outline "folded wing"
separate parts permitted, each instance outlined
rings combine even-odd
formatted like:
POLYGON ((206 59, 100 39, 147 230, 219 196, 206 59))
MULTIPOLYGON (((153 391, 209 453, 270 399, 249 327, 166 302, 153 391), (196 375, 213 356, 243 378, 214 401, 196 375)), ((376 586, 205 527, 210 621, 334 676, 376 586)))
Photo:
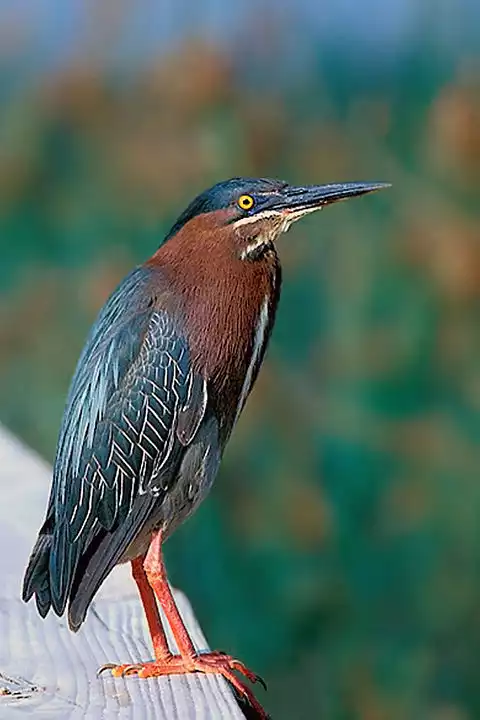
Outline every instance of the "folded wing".
POLYGON ((80 624, 93 595, 175 481, 185 447, 193 440, 205 413, 207 394, 205 381, 193 370, 187 342, 166 301, 162 303, 161 284, 158 277, 152 278, 150 270, 139 268, 128 276, 108 301, 92 330, 72 381, 59 440, 47 516, 32 554, 24 582, 24 600, 35 593, 39 611, 43 617, 52 605, 57 614, 63 614, 68 599, 77 609, 69 619, 74 630, 80 624), (83 603, 74 600, 82 589, 83 603))

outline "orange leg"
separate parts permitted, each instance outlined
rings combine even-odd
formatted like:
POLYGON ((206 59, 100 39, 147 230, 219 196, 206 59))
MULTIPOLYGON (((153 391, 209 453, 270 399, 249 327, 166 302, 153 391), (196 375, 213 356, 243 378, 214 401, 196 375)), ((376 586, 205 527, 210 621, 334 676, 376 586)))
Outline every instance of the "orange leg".
POLYGON ((209 652, 200 654, 196 651, 177 607, 168 582, 162 556, 162 537, 159 531, 153 538, 141 569, 143 558, 139 558, 132 563, 132 573, 137 583, 145 611, 156 657, 153 662, 128 665, 105 665, 99 670, 111 669, 114 676, 136 674, 140 677, 144 678, 175 674, 184 674, 195 672, 222 674, 234 687, 252 706, 260 719, 268 717, 250 689, 235 675, 234 670, 243 675, 252 682, 263 681, 239 661, 221 652, 209 652), (178 655, 171 655, 162 626, 155 600, 155 594, 162 607, 169 623, 179 651, 178 655))
POLYGON ((131 562, 133 578, 136 582, 144 609, 152 641, 155 657, 159 661, 168 659, 172 657, 158 610, 155 596, 144 569, 144 557, 140 556, 131 562))
MULTIPOLYGON (((137 585, 142 603, 145 613, 153 646, 155 658, 158 662, 163 662, 173 657, 168 645, 168 642, 163 628, 154 593, 149 583, 143 565, 146 556, 140 556, 131 561, 131 567, 132 575, 137 585)), ((113 675, 117 677, 127 673, 132 666, 131 663, 120 665, 113 663, 106 663, 99 669, 98 674, 100 674, 107 669, 111 669, 113 675)))

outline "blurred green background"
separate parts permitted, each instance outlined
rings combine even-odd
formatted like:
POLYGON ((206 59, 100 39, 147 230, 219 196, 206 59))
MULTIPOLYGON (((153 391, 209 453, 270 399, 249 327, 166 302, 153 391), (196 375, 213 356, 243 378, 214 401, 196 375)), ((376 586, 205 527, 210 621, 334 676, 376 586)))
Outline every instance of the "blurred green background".
POLYGON ((480 10, 477 2, 339 1, 332 6, 310 0, 224 4, 217 0, 154 3, 149 0, 0 2, 0 420, 52 461, 68 383, 89 326, 118 279, 153 252, 184 205, 205 186, 234 175, 276 176, 300 183, 352 180, 389 180, 394 188, 377 196, 342 204, 295 226, 279 247, 284 267, 284 291, 267 361, 224 459, 221 474, 208 501, 167 545, 171 580, 187 592, 212 646, 229 650, 266 677, 270 688, 264 703, 276 720, 315 718, 330 720, 463 720, 480 718, 480 10))

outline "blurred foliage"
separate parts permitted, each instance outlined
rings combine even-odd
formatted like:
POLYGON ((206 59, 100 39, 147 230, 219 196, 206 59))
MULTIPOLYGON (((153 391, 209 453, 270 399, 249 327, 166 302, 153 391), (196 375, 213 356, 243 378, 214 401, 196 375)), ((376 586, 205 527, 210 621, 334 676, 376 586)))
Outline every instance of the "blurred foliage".
POLYGON ((480 71, 473 59, 446 62, 423 38, 393 67, 361 70, 342 63, 342 51, 312 49, 308 64, 293 78, 272 78, 283 37, 272 38, 267 46, 256 33, 229 50, 192 39, 133 73, 116 74, 96 61, 83 58, 11 93, 6 69, 0 75, 3 109, 0 127, 0 316, 0 419, 51 460, 67 387, 89 324, 117 281, 134 265, 150 255, 187 201, 205 186, 232 175, 272 175, 303 183, 355 179, 392 181, 391 191, 342 205, 303 222, 281 241, 285 291, 267 362, 227 452, 219 479, 208 501, 168 545, 171 578, 188 593, 212 644, 237 654, 268 679, 270 690, 265 703, 275 718, 467 720, 480 717, 478 650, 480 643, 480 304, 480 71))

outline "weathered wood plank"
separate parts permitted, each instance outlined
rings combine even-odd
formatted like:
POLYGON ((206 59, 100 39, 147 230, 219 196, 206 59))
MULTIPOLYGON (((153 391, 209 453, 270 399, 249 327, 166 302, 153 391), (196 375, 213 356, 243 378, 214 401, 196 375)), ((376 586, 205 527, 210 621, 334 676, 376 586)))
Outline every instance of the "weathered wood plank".
MULTIPOLYGON (((9 720, 24 715, 53 719, 78 718, 136 720, 173 720, 239 718, 245 717, 225 680, 219 676, 197 674, 140 680, 136 677, 115 679, 106 674, 96 678, 96 669, 105 662, 133 662, 152 657, 152 652, 143 612, 127 567, 116 568, 99 593, 91 607, 87 621, 77 635, 70 632, 64 619, 51 614, 43 621, 38 617, 33 603, 25 604, 20 599, 21 578, 44 512, 50 480, 49 466, 0 427, 0 720, 9 720)), ((185 596, 176 591, 177 602, 198 650, 207 649, 206 641, 185 596)), ((176 649, 169 633, 171 648, 176 649)))

